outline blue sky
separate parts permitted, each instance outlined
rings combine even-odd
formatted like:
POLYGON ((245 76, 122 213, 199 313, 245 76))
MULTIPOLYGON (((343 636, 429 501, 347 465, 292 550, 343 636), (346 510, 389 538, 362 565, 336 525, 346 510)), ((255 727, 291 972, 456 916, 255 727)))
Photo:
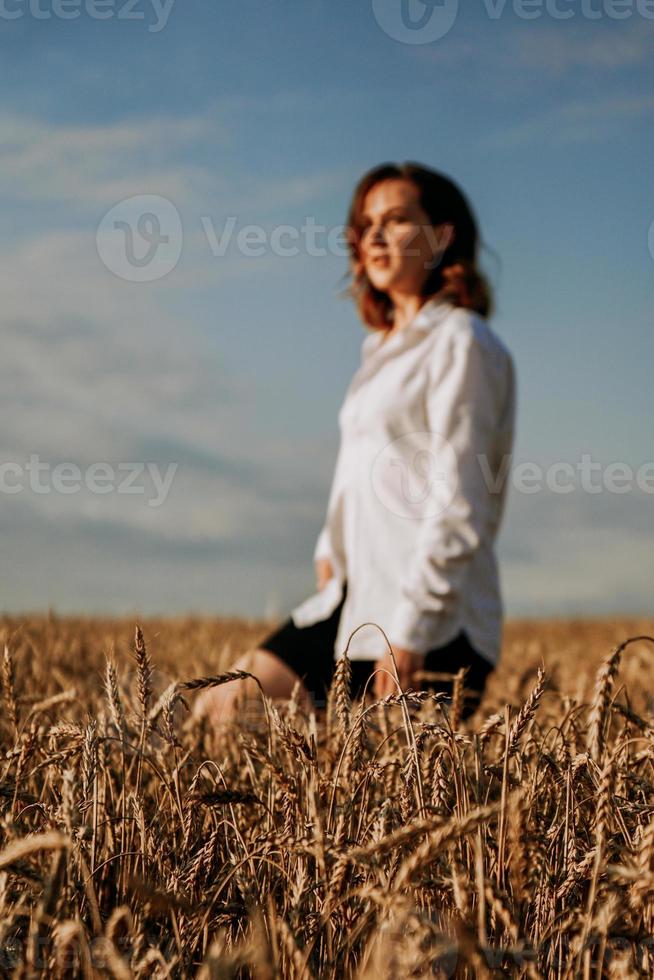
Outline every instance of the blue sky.
MULTIPOLYGON (((62 8, 80 16, 64 21, 55 0, 5 0, 0 6, 3 102, 0 118, 1 259, 0 443, 3 461, 22 465, 34 453, 45 465, 149 462, 177 466, 167 499, 155 508, 146 477, 141 493, 35 493, 31 487, 0 495, 2 609, 103 612, 283 614, 313 589, 312 550, 324 513, 337 443, 337 413, 365 334, 349 301, 339 296, 347 263, 339 254, 245 254, 232 240, 224 255, 213 254, 206 230, 257 225, 268 236, 283 224, 298 229, 309 218, 326 229, 342 225, 353 186, 367 168, 387 160, 419 160, 456 178, 474 205, 488 250, 481 255, 498 301, 492 325, 514 354, 518 379, 518 421, 514 464, 577 463, 585 452, 605 468, 618 461, 636 470, 653 459, 654 182, 651 176, 654 143, 654 9, 610 5, 609 0, 550 1, 539 8, 489 2, 435 5, 432 16, 456 13, 451 29, 432 42, 404 44, 383 28, 399 16, 400 0, 173 1, 164 23, 160 4, 106 0, 102 21, 88 0, 62 8), (148 283, 125 280, 102 261, 96 235, 105 214, 122 200, 152 194, 170 200, 181 220, 180 257, 169 273, 148 283)), ((498 547, 508 615, 652 613, 653 493, 634 482, 627 492, 525 492, 513 485, 498 547)), ((410 15, 430 14, 420 0, 409 0, 410 15)))

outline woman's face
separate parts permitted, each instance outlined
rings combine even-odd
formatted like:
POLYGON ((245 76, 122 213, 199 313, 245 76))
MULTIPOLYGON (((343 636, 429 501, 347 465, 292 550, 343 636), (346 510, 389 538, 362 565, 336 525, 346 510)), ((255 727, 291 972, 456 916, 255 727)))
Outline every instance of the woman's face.
POLYGON ((363 224, 360 236, 360 256, 370 283, 380 291, 420 295, 425 280, 439 260, 454 235, 451 223, 434 226, 419 202, 419 190, 412 182, 402 179, 389 179, 376 184, 364 198, 363 224))

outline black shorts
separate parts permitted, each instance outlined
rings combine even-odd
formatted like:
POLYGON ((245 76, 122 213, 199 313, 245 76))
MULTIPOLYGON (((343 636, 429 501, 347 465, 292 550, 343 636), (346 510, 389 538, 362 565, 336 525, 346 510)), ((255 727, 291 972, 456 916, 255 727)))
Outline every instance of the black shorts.
MULTIPOLYGON (((327 619, 306 627, 298 628, 290 617, 258 644, 258 648, 274 653, 301 678, 317 707, 324 707, 335 669, 334 646, 341 612, 346 596, 346 584, 341 602, 327 619)), ((455 638, 445 645, 430 651, 425 655, 424 672, 455 674, 463 667, 469 668, 465 680, 466 698, 465 717, 474 711, 483 692, 487 677, 493 671, 493 665, 473 648, 466 633, 463 629, 455 638)), ((351 660, 352 674, 351 694, 354 698, 362 696, 364 686, 376 668, 376 660, 351 660)), ((452 682, 444 680, 425 680, 422 685, 425 689, 451 693, 452 682)))

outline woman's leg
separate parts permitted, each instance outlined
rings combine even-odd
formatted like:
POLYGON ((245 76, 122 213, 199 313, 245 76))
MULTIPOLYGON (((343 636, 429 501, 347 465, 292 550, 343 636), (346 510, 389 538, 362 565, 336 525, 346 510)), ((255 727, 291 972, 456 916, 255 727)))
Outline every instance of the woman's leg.
MULTIPOLYGON (((300 707, 307 712, 314 706, 324 706, 326 689, 330 683, 334 673, 334 644, 341 611, 345 600, 346 588, 345 583, 341 603, 327 619, 303 628, 296 627, 291 616, 260 642, 257 648, 239 659, 230 669, 244 670, 257 677, 266 696, 272 698, 289 699, 296 684, 300 682, 300 707)), ((235 717, 238 711, 238 718, 246 721, 245 714, 237 703, 245 699, 245 706, 259 712, 261 705, 261 694, 258 686, 251 678, 232 682, 213 688, 209 688, 198 696, 193 714, 197 718, 205 714, 214 726, 235 717)))
MULTIPOLYGON (((265 695, 271 698, 289 699, 296 683, 300 682, 300 705, 308 711, 311 703, 308 693, 298 674, 273 653, 264 649, 255 649, 238 659, 229 669, 246 671, 256 676, 265 695)), ((193 710, 193 716, 196 720, 204 716, 215 728, 221 723, 230 721, 236 716, 238 708, 237 702, 244 700, 246 707, 251 706, 257 709, 261 704, 261 695, 259 686, 250 678, 242 680, 231 681, 225 684, 203 690, 196 699, 193 710)), ((248 713, 241 710, 239 716, 245 718, 248 713)))

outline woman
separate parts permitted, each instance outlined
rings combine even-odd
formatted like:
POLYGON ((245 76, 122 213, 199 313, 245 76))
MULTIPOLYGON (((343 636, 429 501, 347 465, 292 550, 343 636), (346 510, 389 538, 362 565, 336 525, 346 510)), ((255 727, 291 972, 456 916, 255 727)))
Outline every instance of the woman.
MULTIPOLYGON (((412 685, 416 671, 454 673, 464 666, 470 699, 466 713, 471 712, 500 653, 503 610, 493 544, 503 511, 515 416, 515 384, 512 357, 485 321, 491 307, 488 287, 476 267, 478 235, 475 219, 463 194, 447 177, 417 164, 383 165, 366 174, 355 189, 348 220, 352 296, 370 333, 363 339, 361 365, 354 375, 339 414, 341 441, 324 524, 314 552, 318 591, 294 609, 287 621, 234 666, 253 672, 269 697, 289 697, 298 679, 305 704, 324 703, 336 660, 346 648, 352 663, 352 693, 357 696, 374 672, 374 694, 381 697, 397 690, 389 643, 392 647, 401 687, 412 685)), ((206 691, 196 709, 216 722, 233 714, 234 699, 248 682, 237 681, 206 691)))

